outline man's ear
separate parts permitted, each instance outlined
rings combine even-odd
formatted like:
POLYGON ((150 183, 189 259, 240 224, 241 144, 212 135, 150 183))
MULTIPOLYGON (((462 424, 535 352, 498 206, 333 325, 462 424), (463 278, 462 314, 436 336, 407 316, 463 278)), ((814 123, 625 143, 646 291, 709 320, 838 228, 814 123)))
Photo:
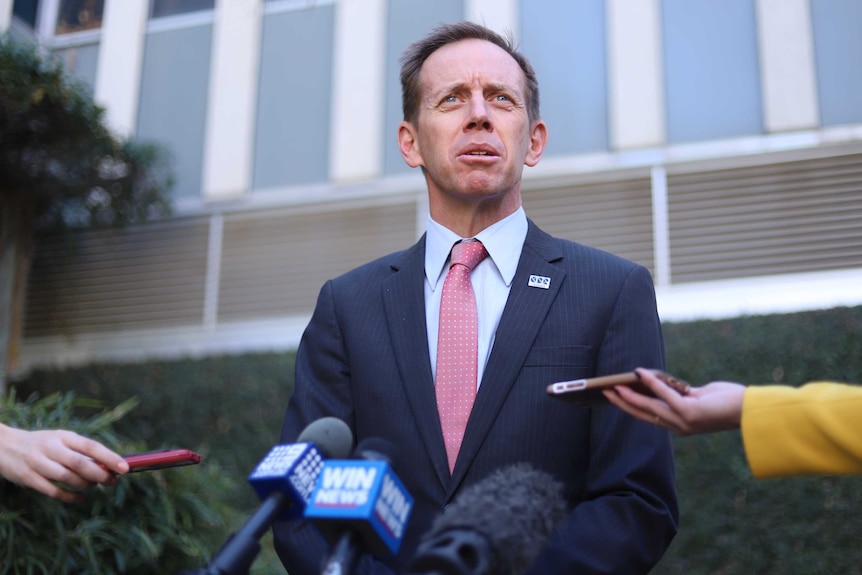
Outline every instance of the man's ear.
POLYGON ((398 127, 398 142, 400 151, 403 158, 407 165, 413 168, 423 165, 423 162, 419 148, 417 137, 416 130, 412 123, 403 120, 398 127))
POLYGON ((532 126, 530 134, 530 145, 525 160, 525 165, 532 167, 538 163, 546 146, 548 137, 546 124, 541 120, 536 120, 532 126))

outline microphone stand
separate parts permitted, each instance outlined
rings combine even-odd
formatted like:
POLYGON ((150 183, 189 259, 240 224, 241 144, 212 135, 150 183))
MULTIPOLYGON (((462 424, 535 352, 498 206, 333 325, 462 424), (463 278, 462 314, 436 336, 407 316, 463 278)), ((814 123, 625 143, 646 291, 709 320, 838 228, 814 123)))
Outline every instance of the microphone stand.
POLYGON ((353 571, 358 555, 358 540, 357 536, 353 530, 347 530, 338 539, 335 544, 321 571, 321 575, 348 575, 353 571))
POLYGON ((269 496, 246 522, 240 530, 230 536, 213 558, 207 567, 189 572, 185 571, 180 575, 247 575, 253 563, 261 548, 259 540, 270 527, 287 502, 286 498, 282 493, 275 491, 269 496))

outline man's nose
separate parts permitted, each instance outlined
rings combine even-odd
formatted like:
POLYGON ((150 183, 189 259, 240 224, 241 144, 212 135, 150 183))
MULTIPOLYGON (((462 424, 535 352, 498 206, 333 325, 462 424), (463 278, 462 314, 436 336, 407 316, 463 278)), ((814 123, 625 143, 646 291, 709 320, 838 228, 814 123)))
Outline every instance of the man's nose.
POLYGON ((488 103, 483 94, 476 94, 471 99, 469 109, 470 113, 466 128, 471 130, 476 128, 488 130, 492 128, 489 113, 488 103))

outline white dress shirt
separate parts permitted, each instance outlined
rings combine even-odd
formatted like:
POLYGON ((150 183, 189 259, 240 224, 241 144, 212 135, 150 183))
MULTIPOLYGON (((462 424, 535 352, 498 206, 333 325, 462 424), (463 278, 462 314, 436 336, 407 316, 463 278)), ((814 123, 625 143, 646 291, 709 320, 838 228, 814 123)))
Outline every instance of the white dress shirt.
MULTIPOLYGON (((496 330, 505 306, 526 237, 528 225, 524 210, 521 206, 516 212, 480 232, 475 238, 483 243, 489 255, 475 267, 470 276, 476 297, 478 318, 478 353, 477 388, 482 379, 485 367, 493 345, 496 330)), ((439 315, 443 284, 448 271, 451 248, 457 241, 470 238, 462 238, 429 217, 426 236, 425 271, 425 296, 427 332, 432 372, 436 380, 436 365, 439 315)))

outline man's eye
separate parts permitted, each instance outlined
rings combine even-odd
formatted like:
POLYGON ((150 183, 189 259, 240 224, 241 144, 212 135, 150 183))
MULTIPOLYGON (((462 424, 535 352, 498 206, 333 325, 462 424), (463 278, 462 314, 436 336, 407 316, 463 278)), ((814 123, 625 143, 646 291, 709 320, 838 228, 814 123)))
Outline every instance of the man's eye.
POLYGON ((450 95, 443 99, 443 101, 446 103, 453 103, 457 101, 457 97, 454 95, 450 95))
POLYGON ((512 101, 510 97, 504 94, 499 94, 495 96, 495 101, 507 102, 512 101))

